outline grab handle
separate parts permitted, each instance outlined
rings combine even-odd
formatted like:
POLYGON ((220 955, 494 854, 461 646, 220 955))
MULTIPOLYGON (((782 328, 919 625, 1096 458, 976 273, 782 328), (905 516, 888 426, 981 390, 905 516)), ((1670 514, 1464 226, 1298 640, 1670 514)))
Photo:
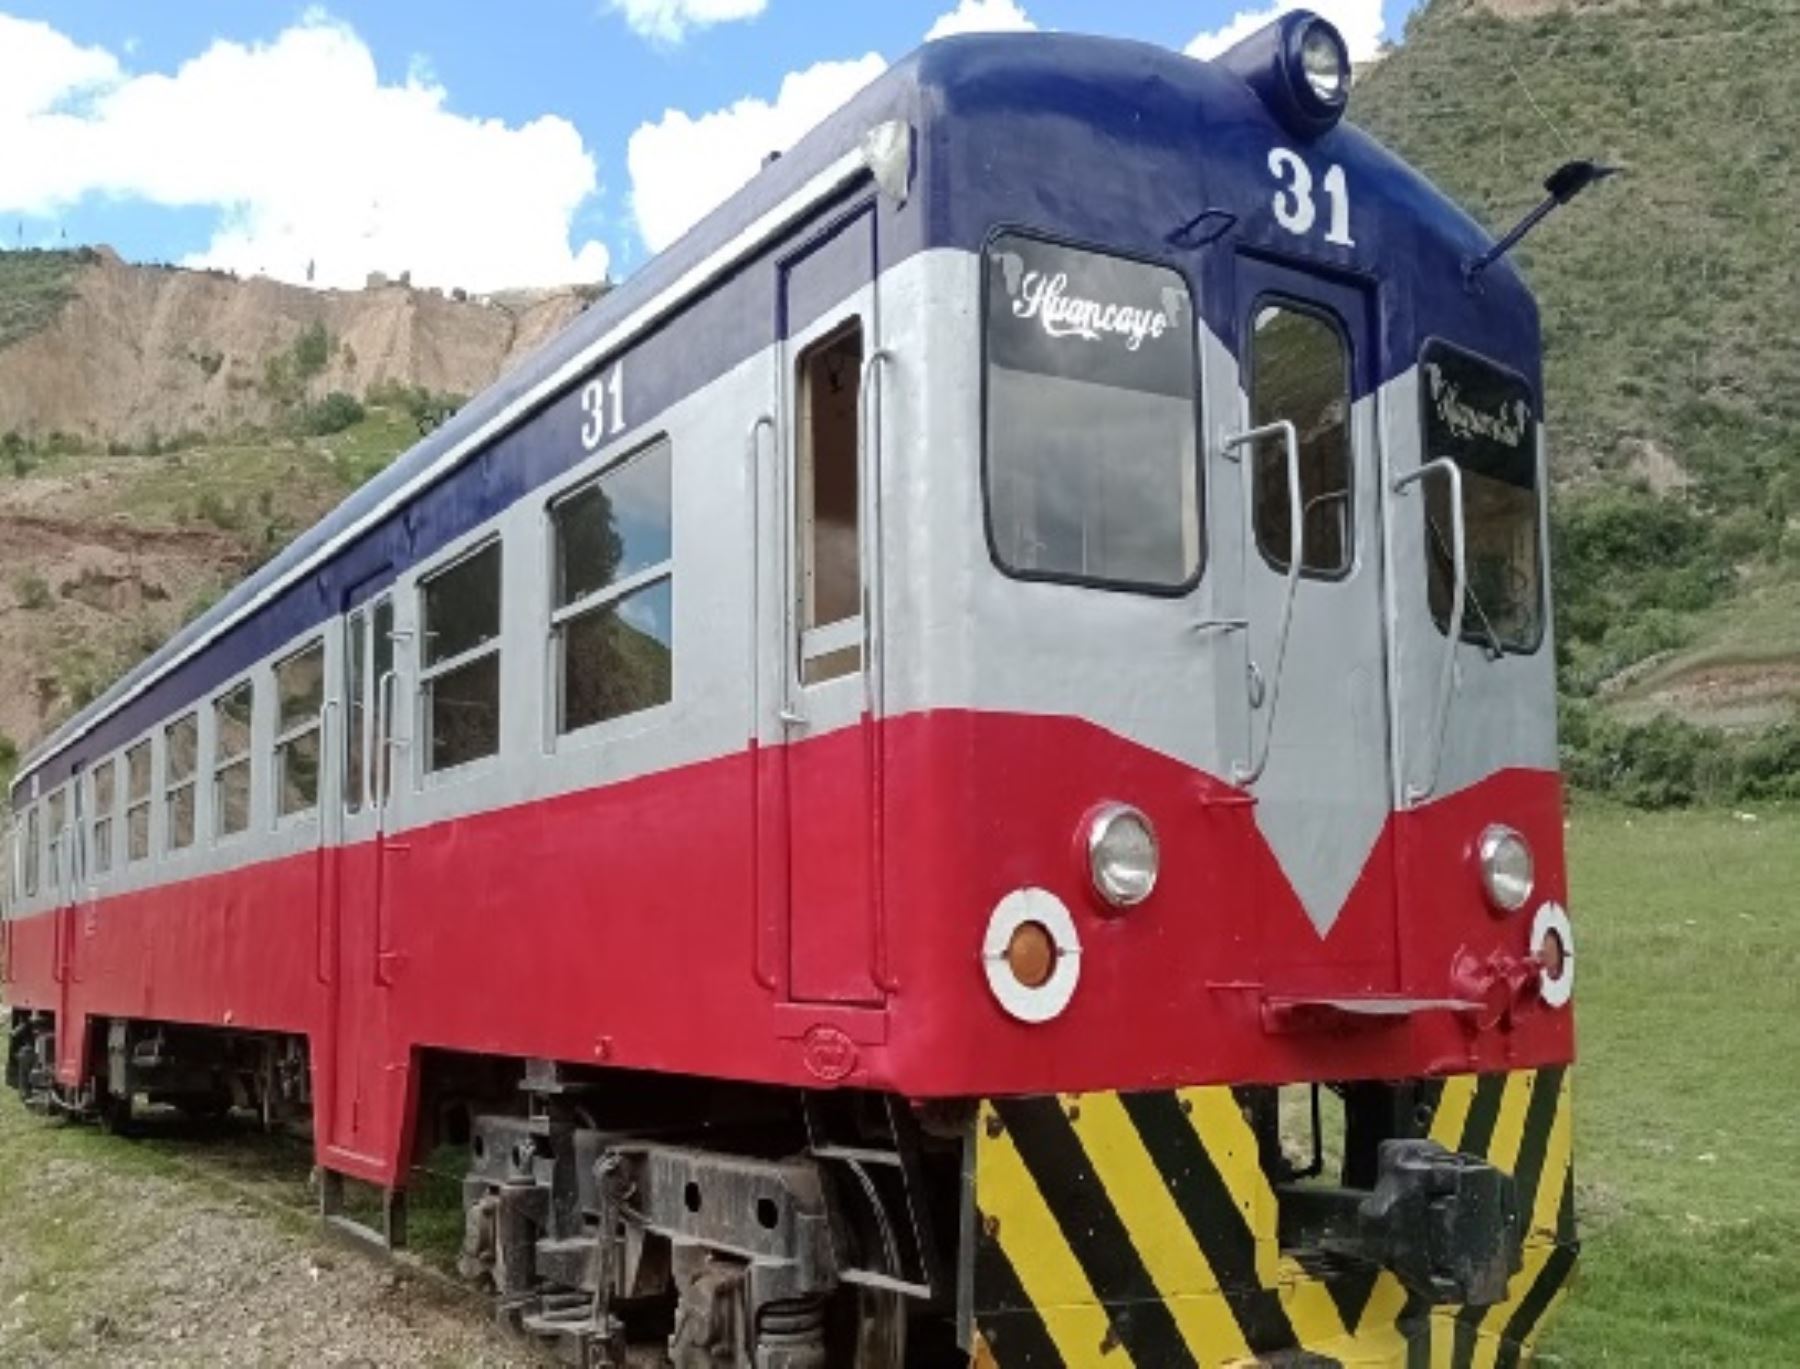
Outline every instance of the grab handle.
MULTIPOLYGON (((1260 747, 1255 747, 1251 761, 1233 765, 1233 780, 1246 788, 1257 783, 1266 768, 1273 740, 1300 573, 1304 560, 1304 510, 1300 488, 1300 467, 1297 431, 1292 421, 1282 419, 1228 437, 1223 444, 1226 454, 1235 461, 1238 449, 1279 434, 1285 446, 1289 513, 1289 556, 1275 653, 1274 670, 1267 686, 1268 714, 1260 747)), ((1246 471, 1242 483, 1245 492, 1246 532, 1255 525, 1251 474, 1246 471)))
POLYGON ((1440 457, 1393 481, 1392 489, 1397 495, 1435 474, 1444 476, 1450 486, 1453 577, 1451 614, 1437 688, 1430 760, 1424 784, 1407 783, 1405 793, 1406 806, 1413 808, 1436 790, 1447 731, 1449 709, 1454 690, 1456 654, 1461 639, 1467 593, 1466 529, 1461 468, 1453 458, 1440 457))

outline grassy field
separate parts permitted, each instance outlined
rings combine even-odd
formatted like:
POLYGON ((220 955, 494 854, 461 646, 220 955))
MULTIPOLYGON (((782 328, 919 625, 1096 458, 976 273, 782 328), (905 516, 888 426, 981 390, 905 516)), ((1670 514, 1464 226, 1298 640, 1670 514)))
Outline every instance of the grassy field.
POLYGON ((1576 1077, 1577 1165, 1585 1247, 1577 1284, 1552 1326, 1543 1350, 1569 1365, 1800 1365, 1800 814, 1699 812, 1648 815, 1614 809, 1578 810, 1570 833, 1571 903, 1578 930, 1580 1065, 1576 1077))
MULTIPOLYGON (((1580 1066, 1577 1079, 1578 1172, 1584 1251, 1573 1293, 1561 1306, 1542 1347, 1546 1361, 1569 1366, 1800 1365, 1800 881, 1800 811, 1645 813, 1584 805, 1571 826, 1572 908, 1579 930, 1580 1066)), ((165 1291, 146 1282, 175 1211, 192 1204, 251 1204, 273 1218, 257 1240, 311 1251, 315 1243, 305 1151, 290 1142, 198 1139, 178 1131, 129 1142, 29 1117, 9 1097, 0 1101, 0 1315, 0 1347, 27 1331, 33 1349, 79 1357, 92 1343, 94 1307, 105 1309, 114 1343, 165 1313, 146 1310, 165 1291), (95 1173, 114 1187, 165 1186, 134 1209, 80 1200, 96 1191, 95 1173)), ((456 1246, 454 1181, 418 1206, 446 1220, 422 1223, 422 1255, 447 1268, 456 1246)))

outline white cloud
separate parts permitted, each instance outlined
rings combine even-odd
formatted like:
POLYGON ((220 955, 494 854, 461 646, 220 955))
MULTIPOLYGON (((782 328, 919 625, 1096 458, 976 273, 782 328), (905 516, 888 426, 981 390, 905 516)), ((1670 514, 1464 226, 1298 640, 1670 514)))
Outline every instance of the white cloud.
POLYGON ((656 42, 674 44, 683 41, 689 28, 702 28, 756 17, 766 9, 767 0, 608 0, 610 8, 622 14, 629 26, 641 36, 656 42))
POLYGON ((940 16, 925 34, 926 41, 965 33, 1035 31, 1038 26, 1015 0, 961 0, 956 9, 940 16))
POLYGON ((885 59, 873 51, 859 59, 818 64, 785 77, 773 102, 748 96, 723 109, 695 116, 670 108, 658 120, 640 125, 629 138, 627 160, 631 183, 631 203, 641 235, 651 251, 660 251, 756 174, 770 152, 782 152, 887 68, 885 59))
POLYGON ((549 115, 517 127, 449 112, 444 90, 420 67, 403 84, 382 85, 369 49, 351 29, 314 10, 266 45, 218 41, 170 74, 127 75, 104 50, 79 47, 46 26, 0 18, 0 212, 51 215, 93 194, 177 206, 216 206, 223 217, 210 245, 187 262, 302 282, 312 262, 320 285, 356 286, 370 270, 410 271, 418 283, 483 289, 595 279, 607 270, 607 248, 595 240, 571 247, 572 217, 596 189, 596 166, 571 123, 549 115))
POLYGON ((79 95, 117 82, 120 66, 112 55, 97 47, 81 47, 46 23, 19 19, 0 13, 0 130, 28 116, 45 113, 79 95))
POLYGON ((1383 0, 1277 0, 1262 10, 1240 11, 1222 28, 1197 35, 1185 48, 1187 55, 1208 60, 1220 54, 1248 35, 1290 10, 1303 7, 1314 10, 1337 27, 1345 39, 1352 60, 1359 63, 1369 61, 1379 55, 1383 30, 1383 0))

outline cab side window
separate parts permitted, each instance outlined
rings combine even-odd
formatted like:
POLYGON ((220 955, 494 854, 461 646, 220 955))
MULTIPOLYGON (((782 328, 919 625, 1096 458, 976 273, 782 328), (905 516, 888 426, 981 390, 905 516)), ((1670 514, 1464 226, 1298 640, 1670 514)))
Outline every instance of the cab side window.
MULTIPOLYGON (((1327 317, 1294 304, 1268 300, 1254 311, 1251 362, 1251 406, 1253 427, 1284 420, 1293 422, 1298 437, 1303 574, 1334 579, 1349 572, 1354 557, 1352 463, 1348 350, 1342 332, 1327 317)), ((1252 469, 1255 533, 1259 550, 1275 569, 1286 572, 1293 557, 1286 446, 1275 436, 1257 444, 1252 469)))

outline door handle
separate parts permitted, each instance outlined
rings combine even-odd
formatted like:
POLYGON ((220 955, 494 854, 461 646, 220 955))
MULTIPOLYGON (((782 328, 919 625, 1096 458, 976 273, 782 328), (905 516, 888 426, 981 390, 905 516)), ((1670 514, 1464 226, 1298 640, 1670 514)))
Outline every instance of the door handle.
POLYGON ((1452 605, 1445 648, 1440 670, 1431 735, 1430 761, 1424 784, 1406 783, 1405 805, 1414 807, 1436 791, 1446 735, 1449 707, 1454 693, 1456 654, 1461 639, 1467 593, 1466 526, 1461 468, 1453 458, 1440 457, 1393 481, 1392 490, 1398 495, 1435 474, 1443 476, 1450 485, 1453 576, 1452 605))
MULTIPOLYGON (((1239 460, 1238 450, 1269 437, 1281 436, 1285 447, 1289 513, 1289 558, 1273 669, 1267 685, 1268 714, 1261 746, 1253 746, 1251 761, 1233 765, 1233 780, 1246 788, 1257 783, 1266 768, 1275 728, 1299 578, 1304 559, 1304 509, 1300 487, 1300 469, 1297 430, 1291 421, 1282 419, 1234 435, 1224 440, 1223 449, 1229 459, 1239 460)), ((1247 536, 1253 535, 1254 511, 1250 472, 1244 470, 1242 484, 1244 490, 1247 536)))
POLYGON ((870 717, 879 716, 882 700, 874 656, 880 646, 879 625, 881 597, 880 572, 880 503, 882 448, 880 427, 882 418, 881 369, 892 360, 892 352, 878 347, 865 358, 861 369, 858 394, 858 478, 861 503, 859 556, 862 586, 862 668, 864 683, 865 710, 870 717))

